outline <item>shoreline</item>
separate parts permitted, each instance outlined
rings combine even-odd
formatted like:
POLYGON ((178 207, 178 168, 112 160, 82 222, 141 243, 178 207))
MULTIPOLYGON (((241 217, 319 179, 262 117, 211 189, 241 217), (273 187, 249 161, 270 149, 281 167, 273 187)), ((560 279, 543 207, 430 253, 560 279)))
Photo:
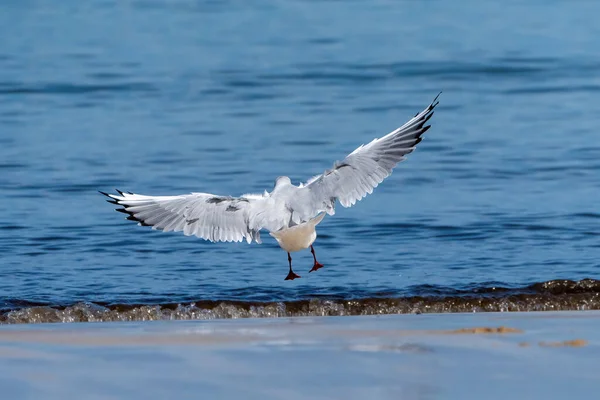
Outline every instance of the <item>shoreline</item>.
POLYGON ((440 287, 423 287, 406 295, 368 296, 332 296, 309 294, 304 298, 281 300, 224 299, 167 301, 163 300, 149 300, 138 302, 83 302, 55 304, 13 299, 0 304, 0 324, 91 322, 166 320, 205 320, 251 318, 330 316, 344 316, 401 314, 496 312, 569 311, 600 310, 600 280, 587 278, 576 281, 570 280, 552 280, 519 287, 483 286, 460 290, 440 287))

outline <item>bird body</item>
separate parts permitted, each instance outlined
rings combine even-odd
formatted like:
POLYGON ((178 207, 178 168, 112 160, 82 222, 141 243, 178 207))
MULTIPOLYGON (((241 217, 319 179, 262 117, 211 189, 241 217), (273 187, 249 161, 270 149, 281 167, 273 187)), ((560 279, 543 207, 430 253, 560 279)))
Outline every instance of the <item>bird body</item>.
POLYGON ((422 136, 431 126, 425 124, 432 116, 439 94, 429 106, 400 127, 382 137, 360 146, 341 161, 335 162, 332 168, 300 185, 293 185, 288 176, 277 177, 272 191, 261 194, 247 194, 239 197, 223 196, 206 193, 193 193, 175 196, 149 196, 119 191, 117 195, 100 192, 109 198, 109 202, 121 206, 117 211, 127 214, 127 219, 135 221, 140 225, 164 231, 182 232, 187 236, 193 235, 211 241, 239 242, 243 241, 261 243, 260 232, 264 228, 276 239, 282 249, 287 251, 290 271, 286 280, 300 277, 292 272, 290 253, 310 247, 314 258, 313 272, 323 266, 317 262, 312 244, 316 238, 316 225, 321 222, 325 214, 334 215, 336 200, 344 207, 350 207, 370 193, 386 178, 392 173, 393 168, 415 149, 422 136))
POLYGON ((306 222, 301 223, 288 228, 284 228, 270 233, 277 241, 280 247, 289 253, 295 252, 309 248, 317 238, 316 227, 323 219, 326 213, 320 213, 317 217, 313 218, 306 222))

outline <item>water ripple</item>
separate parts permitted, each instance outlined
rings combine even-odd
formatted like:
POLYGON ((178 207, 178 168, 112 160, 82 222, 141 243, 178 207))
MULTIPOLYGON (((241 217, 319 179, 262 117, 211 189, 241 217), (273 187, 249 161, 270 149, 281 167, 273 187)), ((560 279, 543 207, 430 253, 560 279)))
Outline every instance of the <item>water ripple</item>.
POLYGON ((118 92, 129 93, 133 92, 150 93, 157 91, 154 86, 147 83, 114 83, 110 84, 56 83, 34 84, 22 84, 7 82, 0 82, 0 95, 26 95, 30 94, 51 95, 83 95, 100 92, 118 92))

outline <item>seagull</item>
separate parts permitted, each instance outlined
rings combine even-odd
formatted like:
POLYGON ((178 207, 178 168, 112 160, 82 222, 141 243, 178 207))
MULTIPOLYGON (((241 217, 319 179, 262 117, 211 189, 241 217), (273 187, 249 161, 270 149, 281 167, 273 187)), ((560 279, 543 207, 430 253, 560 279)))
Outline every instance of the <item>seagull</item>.
POLYGON ((417 114, 403 125, 386 135, 356 149, 341 161, 336 161, 332 168, 296 186, 287 176, 276 177, 272 191, 261 194, 246 194, 236 197, 194 192, 175 196, 150 196, 117 190, 117 194, 100 193, 108 197, 108 202, 121 206, 117 211, 127 214, 127 219, 137 222, 141 226, 149 226, 156 230, 182 232, 187 236, 193 235, 212 242, 239 242, 243 241, 261 243, 260 231, 265 228, 288 255, 289 271, 285 280, 293 280, 301 277, 293 271, 291 253, 310 248, 314 262, 310 273, 324 267, 317 260, 313 245, 317 237, 316 228, 326 214, 334 216, 336 200, 344 207, 350 207, 373 191, 409 153, 413 151, 431 125, 425 125, 433 115, 441 91, 427 108, 417 114))

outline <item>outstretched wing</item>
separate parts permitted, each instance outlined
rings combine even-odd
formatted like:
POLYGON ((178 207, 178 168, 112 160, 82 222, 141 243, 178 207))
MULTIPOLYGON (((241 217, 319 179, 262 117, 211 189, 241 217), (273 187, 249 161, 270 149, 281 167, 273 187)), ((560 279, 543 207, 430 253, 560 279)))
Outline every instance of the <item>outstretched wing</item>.
POLYGON ((423 139, 421 137, 432 125, 425 125, 432 116, 438 102, 439 93, 431 104, 424 110, 400 127, 383 137, 375 139, 366 145, 362 145, 355 150, 342 161, 335 163, 332 169, 310 180, 302 189, 302 194, 298 196, 298 200, 292 206, 299 214, 315 215, 319 212, 326 211, 332 216, 336 198, 343 207, 350 207, 370 193, 387 177, 392 173, 393 168, 415 149, 416 145, 423 139))
POLYGON ((245 239, 249 244, 252 240, 261 243, 259 231, 261 227, 257 225, 253 212, 252 205, 260 205, 262 199, 253 197, 241 197, 237 198, 213 195, 206 193, 194 193, 176 196, 148 196, 118 191, 119 195, 101 193, 110 198, 109 202, 123 207, 116 210, 129 215, 126 219, 136 221, 140 225, 164 231, 181 231, 188 236, 193 235, 211 241, 239 242, 245 239))

